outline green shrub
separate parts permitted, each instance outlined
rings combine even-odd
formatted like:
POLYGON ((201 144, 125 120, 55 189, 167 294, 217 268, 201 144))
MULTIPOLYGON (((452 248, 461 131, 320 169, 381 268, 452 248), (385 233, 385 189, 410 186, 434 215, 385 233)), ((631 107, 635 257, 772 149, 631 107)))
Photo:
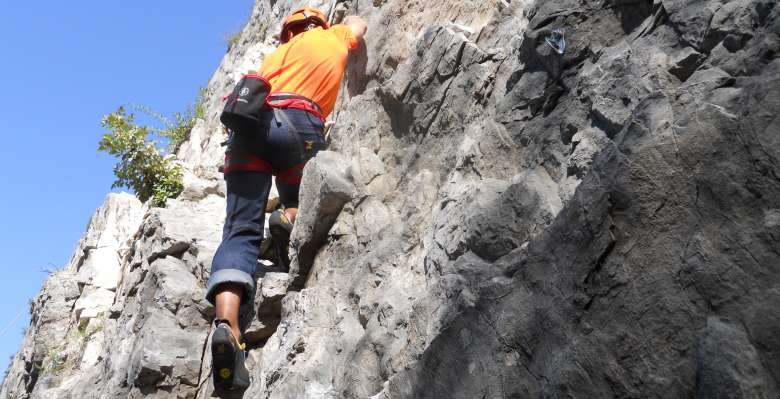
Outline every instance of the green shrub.
POLYGON ((241 31, 229 35, 226 39, 225 39, 227 43, 229 52, 239 41, 241 36, 241 31))
POLYGON ((83 340, 87 340, 94 335, 104 330, 107 323, 107 313, 104 312, 99 315, 97 319, 97 323, 90 328, 90 322, 92 319, 81 320, 76 330, 76 334, 83 340))
POLYGON ((105 116, 102 121, 102 126, 108 130, 99 143, 98 149, 115 156, 120 159, 113 169, 116 179, 111 188, 124 187, 131 188, 142 202, 152 199, 152 206, 164 206, 166 199, 178 196, 183 189, 181 168, 172 161, 173 155, 188 138, 198 119, 204 119, 205 115, 204 101, 207 90, 201 87, 195 102, 183 113, 175 113, 172 120, 148 107, 133 105, 133 109, 145 114, 160 123, 162 127, 140 125, 135 122, 135 115, 126 113, 125 108, 121 107, 116 111, 105 116), (162 139, 158 141, 153 138, 162 139))
POLYGON ((48 375, 59 376, 71 370, 75 367, 75 360, 74 356, 70 356, 64 352, 63 346, 58 346, 54 347, 50 347, 47 353, 42 361, 34 363, 33 366, 36 370, 38 372, 44 375, 48 375))
POLYGON ((140 200, 144 202, 152 198, 152 206, 163 206, 166 199, 177 196, 183 189, 181 168, 161 153, 157 146, 157 142, 149 139, 150 129, 145 126, 140 126, 134 123, 135 115, 126 113, 124 107, 120 107, 118 110, 104 117, 102 121, 102 126, 110 131, 101 138, 98 149, 120 158, 113 170, 117 180, 112 184, 112 188, 125 187, 132 189, 140 200))

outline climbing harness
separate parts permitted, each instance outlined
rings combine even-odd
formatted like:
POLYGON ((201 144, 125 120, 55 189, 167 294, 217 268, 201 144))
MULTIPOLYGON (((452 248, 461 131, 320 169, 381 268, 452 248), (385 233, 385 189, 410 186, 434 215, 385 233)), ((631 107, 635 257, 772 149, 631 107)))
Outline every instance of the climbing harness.
POLYGON ((315 101, 300 95, 293 93, 275 92, 270 94, 266 101, 266 105, 271 108, 278 108, 285 109, 283 108, 300 109, 306 111, 312 114, 325 123, 325 118, 322 114, 321 108, 319 106, 315 101))
MULTIPOLYGON (((296 142, 301 154, 300 162, 292 167, 281 171, 273 170, 272 165, 261 157, 247 153, 235 154, 227 150, 223 172, 228 173, 233 170, 249 170, 275 174, 279 181, 290 184, 299 184, 301 171, 307 160, 305 154, 314 149, 315 142, 302 140, 298 131, 283 110, 288 109, 297 109, 305 111, 319 119, 325 125, 325 119, 319 106, 315 101, 295 93, 273 92, 270 81, 282 73, 286 67, 282 67, 267 76, 262 76, 258 73, 251 73, 242 77, 231 94, 225 97, 226 103, 220 118, 221 121, 228 131, 228 139, 224 144, 229 146, 236 133, 246 133, 264 135, 268 132, 261 127, 264 112, 272 111, 280 127, 282 122, 287 124, 289 133, 296 142)), ((327 30, 329 25, 324 14, 317 9, 305 7, 295 11, 284 20, 281 37, 285 43, 290 27, 306 24, 321 26, 327 30)), ((284 56, 285 60, 294 45, 293 42, 284 56)), ((267 137, 258 137, 262 140, 267 137)))

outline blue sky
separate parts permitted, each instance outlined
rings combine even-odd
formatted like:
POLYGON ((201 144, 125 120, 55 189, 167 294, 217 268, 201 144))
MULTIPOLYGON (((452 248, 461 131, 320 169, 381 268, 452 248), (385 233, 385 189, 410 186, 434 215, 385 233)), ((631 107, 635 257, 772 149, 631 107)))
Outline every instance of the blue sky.
POLYGON ((243 27, 251 11, 253 0, 210 1, 152 0, 118 1, 81 0, 77 1, 33 1, 5 2, 0 11, 0 168, 0 317, 0 377, 21 342, 23 329, 29 324, 27 302, 38 292, 46 275, 41 269, 63 266, 67 262, 91 215, 104 199, 113 181, 113 158, 96 150, 102 132, 100 118, 123 104, 143 104, 167 115, 185 109, 194 99, 200 86, 205 86, 226 51, 226 38, 243 27))

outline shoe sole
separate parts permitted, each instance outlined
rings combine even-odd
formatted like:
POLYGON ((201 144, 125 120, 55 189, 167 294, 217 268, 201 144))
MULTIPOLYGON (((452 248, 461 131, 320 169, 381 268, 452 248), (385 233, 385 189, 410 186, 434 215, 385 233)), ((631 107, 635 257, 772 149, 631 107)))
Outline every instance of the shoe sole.
POLYGON ((236 352, 231 340, 232 331, 224 328, 217 328, 212 338, 212 370, 215 390, 221 390, 230 391, 233 385, 233 382, 236 352))

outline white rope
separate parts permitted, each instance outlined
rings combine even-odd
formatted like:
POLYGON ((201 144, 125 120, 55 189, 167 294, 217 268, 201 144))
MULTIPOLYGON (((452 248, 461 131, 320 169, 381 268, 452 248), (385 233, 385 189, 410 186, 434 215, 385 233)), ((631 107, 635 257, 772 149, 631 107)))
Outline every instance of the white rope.
POLYGON ((0 337, 3 337, 13 326, 23 314, 26 309, 26 307, 22 307, 18 313, 14 318, 0 333, 0 337))
POLYGON ((332 24, 333 20, 334 11, 336 6, 338 2, 338 0, 334 0, 331 6, 327 16, 329 25, 330 24, 332 24))

